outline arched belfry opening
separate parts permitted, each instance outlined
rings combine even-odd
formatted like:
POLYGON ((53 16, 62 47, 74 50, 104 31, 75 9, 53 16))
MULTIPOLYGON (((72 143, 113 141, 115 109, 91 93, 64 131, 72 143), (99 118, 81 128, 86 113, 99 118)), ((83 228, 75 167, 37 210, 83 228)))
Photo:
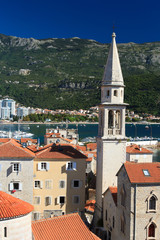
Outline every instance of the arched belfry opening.
POLYGON ((108 127, 109 129, 113 128, 114 124, 113 126, 113 113, 114 115, 113 110, 109 110, 108 115, 108 127))

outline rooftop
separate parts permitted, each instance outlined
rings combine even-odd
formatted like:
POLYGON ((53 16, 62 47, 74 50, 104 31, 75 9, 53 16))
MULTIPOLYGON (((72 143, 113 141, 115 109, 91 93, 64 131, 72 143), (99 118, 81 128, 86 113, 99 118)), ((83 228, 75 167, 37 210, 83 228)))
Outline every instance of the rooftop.
POLYGON ((20 216, 25 215, 33 211, 33 206, 30 204, 24 201, 14 197, 11 195, 4 192, 0 191, 0 220, 10 218, 14 218, 20 216))
POLYGON ((85 240, 83 239, 92 240, 99 240, 99 238, 90 231, 86 226, 77 212, 72 214, 70 214, 52 218, 35 221, 32 222, 32 230, 34 237, 35 240, 61 240, 65 239, 72 240, 78 239, 76 240, 85 240))
POLYGON ((20 143, 19 143, 14 139, 8 139, 10 140, 0 145, 0 158, 13 158, 11 159, 16 158, 34 158, 35 154, 28 149, 27 148, 23 148, 20 143))
POLYGON ((123 164, 128 176, 131 183, 160 183, 160 163, 156 162, 150 163, 135 163, 127 162, 123 164))
POLYGON ((139 146, 135 144, 133 145, 131 145, 126 147, 126 151, 127 153, 142 154, 152 154, 153 152, 145 148, 139 146))
POLYGON ((45 158, 50 159, 48 158, 61 159, 71 159, 82 158, 86 158, 86 156, 80 152, 70 145, 63 144, 59 145, 53 144, 49 144, 48 147, 46 146, 36 153, 36 158, 40 159, 41 158, 45 158))

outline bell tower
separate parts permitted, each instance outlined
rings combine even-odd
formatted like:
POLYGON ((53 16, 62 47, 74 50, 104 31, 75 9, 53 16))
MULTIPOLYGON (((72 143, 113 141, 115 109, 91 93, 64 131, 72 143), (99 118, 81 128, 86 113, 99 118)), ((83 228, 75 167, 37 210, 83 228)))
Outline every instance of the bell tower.
POLYGON ((102 208, 103 194, 109 186, 117 186, 116 174, 121 166, 126 160, 126 148, 125 125, 125 113, 126 105, 128 105, 124 103, 124 83, 120 64, 118 52, 115 39, 116 36, 114 32, 112 35, 112 41, 102 81, 101 90, 101 103, 99 106, 99 124, 97 142, 97 165, 96 188, 96 211, 97 219, 102 218, 102 208))

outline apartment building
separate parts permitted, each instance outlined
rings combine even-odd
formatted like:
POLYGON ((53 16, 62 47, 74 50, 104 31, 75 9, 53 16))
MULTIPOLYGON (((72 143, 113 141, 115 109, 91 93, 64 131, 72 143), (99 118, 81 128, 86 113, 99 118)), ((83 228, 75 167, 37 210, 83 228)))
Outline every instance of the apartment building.
POLYGON ((33 189, 33 202, 34 208, 33 217, 34 219, 47 218, 53 216, 57 216, 74 212, 84 210, 85 202, 85 180, 86 160, 86 156, 81 153, 70 145, 62 145, 50 144, 36 152, 36 156, 34 160, 33 174, 34 178, 33 189))

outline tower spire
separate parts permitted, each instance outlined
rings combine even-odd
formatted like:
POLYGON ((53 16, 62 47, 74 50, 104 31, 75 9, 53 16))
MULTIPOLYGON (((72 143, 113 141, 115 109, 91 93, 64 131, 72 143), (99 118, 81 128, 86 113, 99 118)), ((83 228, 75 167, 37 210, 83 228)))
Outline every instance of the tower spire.
POLYGON ((118 52, 115 39, 116 35, 113 31, 112 37, 112 41, 108 56, 107 63, 105 67, 104 76, 103 75, 102 85, 124 85, 123 79, 122 72, 120 64, 118 52))

